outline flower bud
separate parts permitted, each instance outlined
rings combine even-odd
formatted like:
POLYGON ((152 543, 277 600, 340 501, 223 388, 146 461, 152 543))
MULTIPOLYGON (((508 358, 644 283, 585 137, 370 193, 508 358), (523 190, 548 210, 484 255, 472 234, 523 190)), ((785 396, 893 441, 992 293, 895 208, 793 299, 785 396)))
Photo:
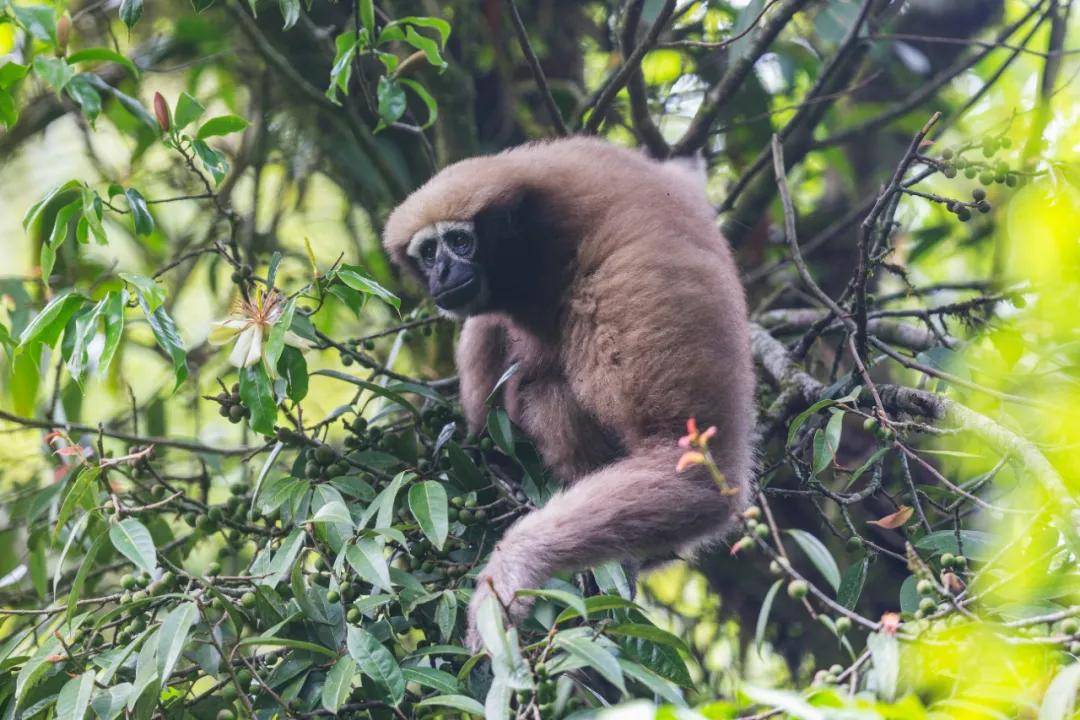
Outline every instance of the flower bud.
POLYGON ((153 104, 154 108, 154 112, 158 123, 164 132, 169 132, 171 125, 170 110, 167 102, 160 92, 155 92, 153 104))
POLYGON ((71 28, 71 21, 69 16, 65 12, 58 20, 56 24, 56 48, 58 56, 62 56, 66 51, 70 36, 71 28))

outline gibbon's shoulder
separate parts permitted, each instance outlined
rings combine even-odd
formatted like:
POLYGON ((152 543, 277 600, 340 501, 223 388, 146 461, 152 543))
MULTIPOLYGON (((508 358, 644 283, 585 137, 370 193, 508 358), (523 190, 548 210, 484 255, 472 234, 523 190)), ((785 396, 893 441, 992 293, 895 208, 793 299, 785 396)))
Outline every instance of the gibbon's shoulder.
POLYGON ((530 142, 495 154, 461 160, 443 169, 410 195, 389 217, 384 231, 384 244, 391 254, 400 254, 417 231, 438 221, 472 219, 484 210, 512 205, 526 193, 533 193, 568 211, 580 212, 582 201, 593 208, 627 203, 637 205, 644 201, 669 203, 675 198, 705 208, 704 179, 688 169, 685 161, 660 162, 647 157, 639 151, 618 146, 594 137, 575 137, 530 142))

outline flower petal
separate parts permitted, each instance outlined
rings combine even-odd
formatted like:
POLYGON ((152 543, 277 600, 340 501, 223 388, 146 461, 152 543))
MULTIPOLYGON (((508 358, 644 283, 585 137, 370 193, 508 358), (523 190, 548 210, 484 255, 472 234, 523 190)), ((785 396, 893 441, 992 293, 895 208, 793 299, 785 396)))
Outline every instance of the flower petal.
POLYGON ((227 343, 232 339, 248 325, 248 321, 240 318, 230 318, 223 321, 212 323, 212 328, 207 339, 211 345, 219 346, 227 343))
POLYGON ((311 345, 310 341, 290 330, 285 332, 283 339, 285 344, 301 350, 305 350, 310 349, 311 345))
POLYGON ((229 362, 236 367, 245 367, 245 363, 251 347, 255 334, 259 332, 257 326, 251 325, 242 331, 237 338, 233 349, 229 358, 229 362))
POLYGON ((249 367, 254 365, 260 361, 262 353, 263 339, 263 331, 262 327, 257 325, 252 327, 255 331, 252 336, 251 345, 244 363, 243 367, 249 367))

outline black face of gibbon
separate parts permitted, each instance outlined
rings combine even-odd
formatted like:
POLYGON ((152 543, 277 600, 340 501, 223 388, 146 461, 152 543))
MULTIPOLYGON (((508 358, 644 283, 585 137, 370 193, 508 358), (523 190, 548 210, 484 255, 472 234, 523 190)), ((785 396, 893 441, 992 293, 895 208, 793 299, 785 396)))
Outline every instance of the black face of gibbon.
POLYGON ((427 282, 429 293, 440 310, 455 316, 465 316, 481 312, 487 306, 490 290, 483 255, 483 249, 474 223, 470 221, 445 221, 436 223, 418 232, 409 243, 408 253, 427 282))

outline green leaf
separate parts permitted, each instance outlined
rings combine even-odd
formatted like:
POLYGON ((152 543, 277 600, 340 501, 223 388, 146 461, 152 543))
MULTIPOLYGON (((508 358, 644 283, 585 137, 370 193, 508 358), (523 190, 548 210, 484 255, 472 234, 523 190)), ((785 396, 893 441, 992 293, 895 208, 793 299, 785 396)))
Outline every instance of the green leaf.
POLYGON ((89 668, 86 672, 69 680, 61 689, 56 699, 56 720, 83 720, 90 705, 90 701, 94 691, 95 671, 89 668))
POLYGON ((244 405, 250 410, 251 414, 249 425, 255 431, 264 435, 272 435, 274 431, 274 423, 277 417, 277 403, 273 389, 273 384, 268 375, 264 363, 256 363, 248 367, 240 369, 239 374, 240 395, 244 405))
POLYGON ((603 646, 584 637, 578 636, 567 636, 560 633, 555 636, 555 645, 595 670, 608 681, 625 694, 626 690, 621 667, 616 658, 603 646))
POLYGON ((413 47, 423 52, 428 62, 433 66, 442 70, 446 68, 447 64, 441 54, 439 44, 435 41, 419 33, 410 25, 406 27, 404 40, 413 47))
POLYGON ((296 306, 296 298, 291 298, 285 305, 280 316, 271 329, 264 350, 265 365, 272 376, 277 373, 277 364, 285 347, 285 334, 291 328, 296 306))
POLYGON ((138 79, 140 75, 138 67, 129 59, 122 54, 107 48, 99 47, 97 48, 90 48, 81 50, 67 55, 67 60, 70 64, 74 64, 82 62, 95 61, 112 62, 121 65, 131 74, 133 78, 138 79))
POLYGON ((143 9, 143 0, 122 0, 119 10, 119 15, 122 21, 128 29, 130 31, 141 17, 143 9))
POLYGON ((175 607, 164 619, 161 626, 159 645, 157 651, 157 669, 159 682, 164 685, 171 675, 180 656, 191 629, 198 617, 198 609, 194 602, 188 602, 175 607))
POLYGON ((792 537, 822 575, 835 590, 839 588, 840 582, 840 574, 838 566, 828 550, 820 540, 806 531, 798 529, 789 529, 784 532, 792 537))
POLYGON ((282 30, 290 30, 298 21, 300 13, 300 4, 299 0, 278 0, 279 4, 279 8, 284 22, 282 30))
POLYGON ((448 509, 448 501, 446 491, 440 483, 432 481, 425 481, 411 486, 408 495, 408 502, 411 513, 417 521, 426 537, 434 544, 437 549, 442 550, 449 532, 448 509))
POLYGON ((514 440, 512 423, 506 411, 500 408, 492 408, 488 415, 486 427, 488 432, 496 446, 507 455, 514 456, 514 440))
POLYGON ((84 74, 75 76, 65 85, 65 91, 80 107, 84 116, 88 119, 92 129, 102 109, 102 101, 101 96, 90 80, 84 74))
POLYGON ((842 429, 842 424, 844 413, 840 412, 834 412, 827 424, 825 429, 816 431, 814 436, 813 453, 813 474, 817 475, 829 467, 833 460, 839 447, 842 429))
POLYGON ((837 601, 843 606, 849 609, 854 609, 861 595, 869 569, 869 561, 866 557, 860 561, 852 564, 845 571, 837 592, 837 601))
POLYGON ((667 646, 690 656, 691 651, 680 638, 654 625, 642 623, 620 623, 606 627, 605 632, 609 634, 642 639, 658 644, 667 646))
POLYGON ((425 129, 433 125, 438 118, 438 109, 436 100, 427 90, 424 86, 414 80, 406 78, 398 78, 398 81, 413 91, 424 104, 427 110, 427 117, 424 123, 420 127, 425 129))
POLYGON ((456 624, 457 612, 458 604, 456 594, 453 590, 444 590, 441 594, 440 598, 435 610, 435 620, 440 632, 441 638, 445 641, 449 641, 452 637, 454 628, 456 624))
POLYGON ((5 3, 5 7, 13 13, 18 24, 30 34, 34 39, 54 45, 56 41, 56 16, 54 10, 50 7, 39 5, 30 6, 5 3))
POLYGON ((105 375, 114 357, 123 333, 124 321, 124 308, 126 300, 126 291, 110 292, 106 300, 103 315, 104 320, 105 340, 98 362, 97 372, 100 377, 105 375))
POLYGON ((134 229, 137 235, 147 235, 154 231, 154 220, 150 213, 144 197, 134 188, 129 188, 124 190, 124 195, 128 202, 133 220, 134 229))
POLYGON ((337 277, 348 286, 364 294, 376 296, 399 311, 401 302, 397 296, 382 286, 372 278, 360 267, 345 264, 338 270, 337 277))
POLYGON ((463 688, 455 676, 441 670, 419 666, 403 668, 402 672, 406 682, 414 682, 442 693, 453 694, 462 692, 463 688))
POLYGON ((157 565, 156 551, 151 534, 141 522, 134 518, 126 518, 110 528, 109 535, 113 546, 122 554, 130 560, 140 569, 147 573, 152 573, 157 565))
POLYGON ((191 123, 198 119, 203 113, 205 109, 193 96, 186 92, 182 92, 177 101, 173 119, 174 125, 176 130, 181 130, 191 123))
POLYGON ((339 708, 348 698, 352 688, 352 683, 356 668, 356 663, 350 656, 346 655, 338 659, 327 675, 325 683, 322 689, 321 697, 322 707, 331 713, 336 715, 339 708))
POLYGON ((77 603, 80 598, 87 576, 93 567, 97 557, 108 536, 105 532, 101 532, 92 543, 90 548, 82 558, 75 577, 69 590, 67 601, 66 619, 70 621, 77 607, 77 603))
POLYGON ((74 179, 53 188, 37 202, 28 208, 23 217, 22 224, 25 231, 30 232, 46 214, 46 210, 53 206, 54 200, 58 203, 64 203, 68 200, 65 196, 76 191, 81 192, 83 188, 82 184, 74 179))
POLYGON ((581 596, 565 591, 554 589, 530 589, 517 590, 517 596, 537 597, 553 601, 561 605, 572 608, 584 619, 588 619, 588 609, 584 600, 581 596))
POLYGON ((204 140, 209 137, 220 136, 225 135, 244 130, 248 125, 248 121, 241 117, 232 114, 228 114, 213 118, 205 122, 199 129, 197 133, 197 139, 204 140))
POLYGON ((89 312, 74 316, 74 341, 69 336, 65 344, 65 351, 70 344, 70 354, 66 361, 72 377, 80 388, 82 388, 89 362, 89 346, 96 336, 97 332, 98 321, 104 314, 109 301, 109 295, 101 299, 89 312))
POLYGON ((322 505, 311 518, 310 522, 319 523, 327 523, 348 525, 351 529, 353 525, 353 520, 347 508, 343 502, 337 500, 333 500, 322 505))
POLYGON ((241 646, 254 645, 258 646, 263 645, 270 646, 285 647, 313 652, 332 657, 338 657, 337 652, 315 643, 288 638, 282 638, 267 636, 246 637, 237 644, 241 646))
POLYGON ((373 540, 369 538, 360 538, 353 544, 348 545, 345 550, 346 559, 353 568, 361 577, 382 590, 391 591, 391 582, 389 568, 380 546, 373 540))
POLYGON ((297 555, 304 545, 306 536, 302 528, 295 528, 282 542, 270 563, 266 578, 260 580, 259 584, 274 586, 289 570, 295 561, 297 555))
POLYGON ((346 643, 349 654, 357 663, 359 670, 374 682, 386 700, 396 707, 404 699, 406 682, 400 668, 391 653, 371 634, 350 624, 347 629, 346 643))
POLYGON ((416 704, 416 707, 449 707, 473 715, 482 717, 485 713, 485 709, 483 705, 474 699, 470 697, 462 695, 441 695, 425 699, 416 704))
POLYGON ((61 649, 59 641, 55 636, 49 636, 41 644, 29 659, 23 665, 16 678, 15 687, 15 703, 18 704, 22 700, 26 693, 52 665, 48 658, 61 649))
POLYGON ((64 59, 40 55, 34 58, 33 67, 36 74, 59 95, 75 75, 75 71, 64 59))
POLYGON ((135 273, 119 272, 119 277, 134 287, 141 298, 145 300, 147 310, 151 312, 155 311, 164 303, 166 292, 165 287, 152 278, 135 273))
POLYGON ((73 314, 84 305, 85 300, 83 296, 68 291, 56 295, 31 321, 20 334, 17 353, 31 345, 38 343, 51 347, 55 344, 73 314))
POLYGON ((153 311, 149 311, 145 297, 139 292, 139 302, 141 306, 158 344, 168 354, 172 361, 175 380, 174 391, 184 382, 188 374, 186 355, 182 340, 171 317, 167 313, 164 307, 160 307, 153 311))
POLYGON ((760 650, 761 646, 763 642, 768 620, 776 595, 784 581, 782 579, 776 581, 771 585, 764 598, 758 615, 755 630, 755 646, 760 650))
POLYGON ((20 64, 9 60, 0 66, 0 88, 7 89, 17 82, 25 77, 29 70, 29 66, 20 64))
POLYGON ((286 394, 294 402, 301 402, 307 395, 309 383, 309 375, 306 361, 302 352, 297 348, 285 346, 277 365, 277 373, 287 381, 286 394))
POLYGON ((96 491, 97 481, 101 471, 100 467, 95 465, 85 465, 80 470, 64 498, 58 512, 53 534, 53 542, 58 542, 60 532, 77 507, 82 507, 88 510, 93 508, 96 491))
POLYGON ((198 139, 192 140, 192 147, 206 169, 212 176, 216 184, 220 184, 224 178, 228 171, 228 163, 223 154, 213 149, 202 140, 198 139))
POLYGON ((678 688, 675 684, 642 665, 619 657, 618 662, 625 675, 639 682, 651 691, 669 703, 683 707, 687 706, 686 702, 678 688))
POLYGON ((330 83, 325 93, 327 98, 340 105, 338 98, 338 90, 348 95, 351 77, 353 61, 359 46, 356 33, 350 30, 339 34, 335 39, 335 58, 330 74, 330 83))
POLYGON ((65 205, 57 211, 52 229, 49 238, 42 242, 40 254, 40 269, 42 279, 47 285, 55 263, 56 251, 66 240, 69 233, 69 226, 72 219, 81 209, 81 200, 76 200, 65 205))
POLYGON ((900 656, 899 645, 897 637, 876 631, 867 637, 867 646, 871 654, 873 666, 872 671, 875 689, 880 699, 890 702, 895 699, 898 684, 900 656))
POLYGON ((359 0, 359 14, 361 21, 363 27, 368 31, 369 35, 373 36, 375 31, 375 16, 373 0, 359 0))
POLYGON ((962 554, 973 560, 980 561, 987 561, 993 556, 995 544, 992 536, 985 532, 970 530, 959 530, 960 543, 957 539, 957 532, 950 530, 942 530, 925 535, 915 543, 915 547, 924 550, 928 550, 936 554, 948 552, 955 554, 962 554))
POLYGON ((381 45, 384 36, 390 31, 397 30, 402 26, 414 25, 420 27, 436 30, 439 35, 439 40, 440 46, 445 46, 451 32, 451 27, 449 23, 441 18, 421 16, 407 16, 396 19, 396 21, 390 23, 385 27, 379 41, 381 45))
POLYGON ((402 84, 384 75, 379 78, 377 87, 378 111, 381 124, 390 125, 398 121, 403 115, 407 106, 405 93, 402 84))
POLYGON ((592 568, 592 573, 601 591, 609 594, 613 592, 628 600, 633 597, 634 593, 626 574, 621 564, 614 561, 610 561, 592 568))

